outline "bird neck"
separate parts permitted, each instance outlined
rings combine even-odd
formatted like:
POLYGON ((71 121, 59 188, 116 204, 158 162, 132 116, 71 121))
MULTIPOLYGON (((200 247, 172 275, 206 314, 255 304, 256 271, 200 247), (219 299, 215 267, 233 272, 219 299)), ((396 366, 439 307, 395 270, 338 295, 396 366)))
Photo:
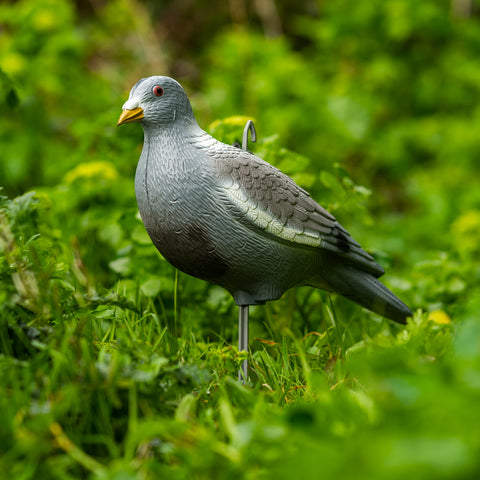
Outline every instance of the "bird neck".
POLYGON ((194 117, 184 117, 180 118, 177 118, 173 121, 163 124, 142 124, 146 142, 158 137, 160 138, 179 137, 179 135, 189 135, 198 131, 201 130, 194 117))
POLYGON ((197 139, 208 135, 200 128, 196 122, 182 125, 179 125, 172 122, 159 128, 144 128, 144 143, 141 160, 142 165, 147 169, 154 168, 158 171, 170 172, 168 174, 179 174, 179 172, 193 172, 192 160, 196 157, 190 153, 197 139))

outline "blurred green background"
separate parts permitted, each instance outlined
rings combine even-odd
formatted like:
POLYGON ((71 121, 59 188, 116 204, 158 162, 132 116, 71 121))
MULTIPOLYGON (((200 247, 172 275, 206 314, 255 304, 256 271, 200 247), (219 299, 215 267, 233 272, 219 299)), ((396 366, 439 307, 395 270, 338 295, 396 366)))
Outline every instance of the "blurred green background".
POLYGON ((24 0, 0 3, 0 362, 5 395, 0 395, 6 433, 0 435, 0 444, 6 451, 4 470, 13 469, 19 478, 122 478, 252 478, 289 478, 297 472, 294 460, 299 457, 309 472, 322 473, 315 460, 321 457, 325 475, 349 478, 468 478, 479 469, 480 301, 480 0, 307 0, 236 0, 114 1, 24 0), (228 344, 236 342, 236 307, 224 290, 175 272, 154 250, 137 215, 133 179, 143 139, 141 127, 115 127, 121 108, 136 80, 151 75, 169 75, 181 82, 190 97, 200 126, 226 142, 240 141, 245 120, 253 117, 260 140, 250 148, 308 189, 386 269, 385 283, 418 313, 405 331, 346 301, 308 288, 291 291, 278 302, 252 310, 251 338, 254 392, 245 392, 232 381, 240 359, 228 344), (242 460, 255 467, 242 471, 242 460))

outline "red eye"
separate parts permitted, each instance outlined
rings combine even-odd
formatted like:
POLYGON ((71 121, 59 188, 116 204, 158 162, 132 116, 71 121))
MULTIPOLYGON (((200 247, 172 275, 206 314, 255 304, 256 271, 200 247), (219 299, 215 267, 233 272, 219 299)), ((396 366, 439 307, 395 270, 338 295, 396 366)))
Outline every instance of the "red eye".
POLYGON ((164 89, 161 87, 157 85, 158 86, 153 87, 153 92, 155 96, 160 97, 164 94, 164 89))

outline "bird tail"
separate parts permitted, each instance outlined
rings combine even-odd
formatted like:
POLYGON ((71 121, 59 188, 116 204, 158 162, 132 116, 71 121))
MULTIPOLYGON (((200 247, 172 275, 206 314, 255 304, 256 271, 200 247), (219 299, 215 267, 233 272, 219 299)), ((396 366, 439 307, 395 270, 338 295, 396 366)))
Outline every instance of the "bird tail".
POLYGON ((368 273, 350 266, 344 266, 345 271, 339 273, 338 266, 334 275, 328 277, 328 282, 331 290, 380 315, 400 323, 405 324, 408 317, 413 316, 410 308, 406 305, 378 280, 372 275, 368 273))

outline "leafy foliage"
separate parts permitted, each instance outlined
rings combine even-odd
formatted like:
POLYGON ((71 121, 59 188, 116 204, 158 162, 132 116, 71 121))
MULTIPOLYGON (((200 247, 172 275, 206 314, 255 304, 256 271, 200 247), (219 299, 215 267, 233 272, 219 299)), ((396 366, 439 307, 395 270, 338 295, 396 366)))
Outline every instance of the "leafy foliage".
POLYGON ((479 109, 479 12, 477 2, 400 0, 360 2, 254 2, 243 10, 244 2, 205 2, 74 2, 66 0, 24 0, 0 5, 1 160, 0 173, 0 470, 15 479, 240 478, 292 478, 300 473, 328 478, 471 478, 478 474, 479 465, 480 279, 479 109), (260 140, 248 147, 293 177, 327 208, 388 270, 384 281, 417 312, 404 329, 339 298, 310 288, 290 291, 279 301, 251 309, 250 384, 242 387, 234 378, 246 353, 236 351, 236 306, 224 290, 178 273, 155 251, 137 213, 132 181, 142 139, 140 128, 114 129, 127 90, 140 77, 156 73, 173 74, 188 88, 200 125, 227 143, 240 142, 246 118, 254 118, 260 140))

